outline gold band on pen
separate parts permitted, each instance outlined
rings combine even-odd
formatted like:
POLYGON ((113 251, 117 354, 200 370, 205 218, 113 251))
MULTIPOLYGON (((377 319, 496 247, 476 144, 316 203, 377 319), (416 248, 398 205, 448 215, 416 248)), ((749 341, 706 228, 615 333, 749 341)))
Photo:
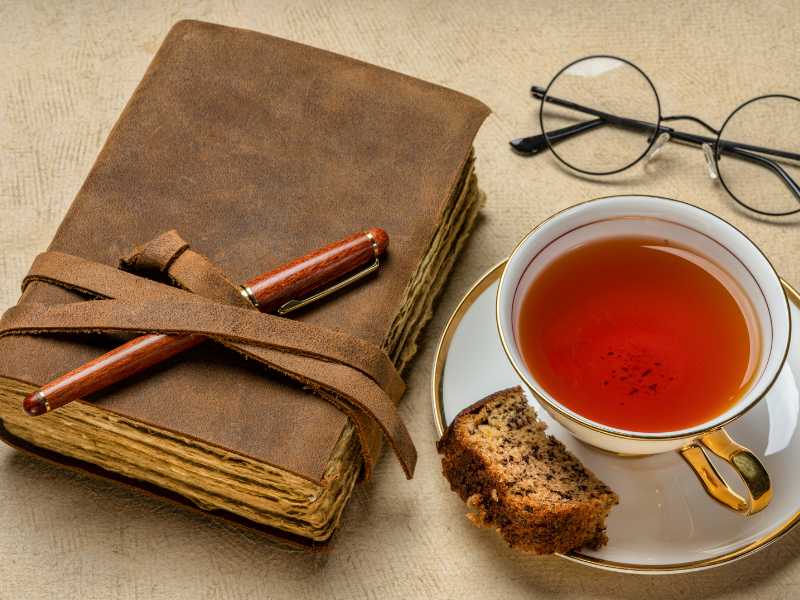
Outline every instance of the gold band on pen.
POLYGON ((260 306, 253 293, 249 286, 244 285, 240 286, 240 294, 251 303, 258 309, 260 309, 260 306))
POLYGON ((371 242, 374 255, 377 260, 379 256, 379 247, 377 242, 373 234, 368 230, 365 234, 371 242))
POLYGON ((45 412, 51 412, 51 407, 49 401, 46 395, 40 390, 35 393, 35 396, 37 401, 45 408, 45 412))

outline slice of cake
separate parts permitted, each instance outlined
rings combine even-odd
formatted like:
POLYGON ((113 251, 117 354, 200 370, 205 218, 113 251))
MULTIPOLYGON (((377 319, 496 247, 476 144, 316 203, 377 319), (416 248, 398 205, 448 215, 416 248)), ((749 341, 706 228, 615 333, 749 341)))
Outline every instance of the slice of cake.
POLYGON ((538 554, 563 553, 582 547, 597 548, 606 543, 605 520, 611 508, 618 503, 618 496, 588 470, 555 438, 545 433, 546 424, 538 420, 535 410, 528 404, 521 388, 515 387, 495 393, 464 409, 447 429, 438 444, 444 474, 451 486, 469 506, 478 511, 467 516, 478 526, 496 528, 511 547, 538 554))

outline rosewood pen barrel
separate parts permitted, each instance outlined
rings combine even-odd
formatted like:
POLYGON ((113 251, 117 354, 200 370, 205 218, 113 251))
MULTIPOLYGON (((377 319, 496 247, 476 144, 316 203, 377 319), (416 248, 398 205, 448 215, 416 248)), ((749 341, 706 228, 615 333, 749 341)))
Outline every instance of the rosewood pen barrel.
POLYGON ((50 382, 23 400, 23 408, 30 416, 37 416, 60 407, 78 398, 84 397, 113 385, 202 343, 206 338, 197 335, 174 336, 159 334, 149 334, 136 338, 50 382))
POLYGON ((243 286, 262 312, 271 312, 276 310, 287 301, 305 296, 323 287, 375 259, 384 252, 388 244, 388 237, 384 230, 376 227, 331 244, 246 282, 243 286))
MULTIPOLYGON (((242 287, 247 296, 263 312, 273 312, 289 300, 295 300, 321 289, 359 268, 376 260, 385 250, 388 244, 388 236, 382 229, 374 228, 353 235, 312 252, 302 257, 248 281, 242 287)), ((179 335, 149 334, 138 337, 46 384, 23 401, 23 408, 30 416, 37 416, 113 385, 202 343, 206 338, 199 335, 179 335)))

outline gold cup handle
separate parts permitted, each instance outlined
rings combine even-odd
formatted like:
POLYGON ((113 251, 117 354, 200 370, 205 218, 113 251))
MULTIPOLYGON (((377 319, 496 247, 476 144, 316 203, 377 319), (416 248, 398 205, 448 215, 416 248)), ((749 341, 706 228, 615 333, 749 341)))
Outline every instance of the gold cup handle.
POLYGON ((680 453, 693 470, 710 496, 727 507, 745 515, 754 514, 766 508, 773 496, 769 475, 760 461, 751 451, 735 442, 723 428, 705 435, 681 449, 680 453), (733 490, 719 473, 706 454, 705 448, 730 464, 742 479, 748 489, 748 499, 744 498, 733 490))

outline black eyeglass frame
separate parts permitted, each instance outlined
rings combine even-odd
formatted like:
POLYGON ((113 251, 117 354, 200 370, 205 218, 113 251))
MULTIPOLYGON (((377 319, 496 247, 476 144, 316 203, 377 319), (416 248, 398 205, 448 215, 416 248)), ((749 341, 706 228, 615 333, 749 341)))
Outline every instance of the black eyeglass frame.
POLYGON ((722 139, 723 130, 738 112, 753 102, 770 98, 784 98, 800 102, 800 98, 784 94, 769 94, 756 97, 741 104, 728 116, 719 131, 699 118, 687 115, 662 116, 660 99, 652 81, 640 68, 628 60, 612 55, 591 55, 571 62, 558 71, 546 88, 531 86, 532 95, 540 100, 539 121, 542 133, 534 136, 512 140, 511 145, 519 153, 529 155, 538 153, 548 148, 559 161, 570 169, 587 175, 598 176, 612 175, 631 168, 645 158, 660 136, 665 133, 673 140, 701 147, 709 146, 712 150, 715 171, 726 192, 739 204, 748 210, 759 214, 771 216, 786 216, 800 212, 800 206, 792 211, 776 212, 764 211, 753 207, 739 199, 724 180, 719 164, 719 159, 723 152, 733 157, 757 163, 773 172, 782 179, 796 199, 800 202, 800 187, 779 164, 754 152, 796 160, 800 160, 800 154, 732 142, 722 139), (655 97, 658 117, 655 124, 610 114, 549 95, 551 87, 564 72, 576 64, 587 60, 604 58, 618 61, 635 69, 649 85, 655 97), (604 125, 610 125, 650 131, 649 142, 641 155, 625 166, 608 171, 592 171, 576 167, 561 157, 553 145, 559 141, 604 125), (579 123, 546 133, 544 125, 544 109, 547 102, 573 109, 597 117, 592 120, 579 123), (664 125, 663 121, 689 120, 697 123, 714 134, 714 138, 679 131, 664 125))
MULTIPOLYGON (((716 172, 720 182, 729 195, 739 204, 751 211, 766 216, 786 216, 800 212, 800 206, 793 210, 778 213, 760 210, 750 206, 741 200, 735 195, 726 182, 719 164, 719 160, 721 153, 722 143, 729 144, 721 137, 728 124, 737 113, 752 103, 765 99, 776 98, 782 98, 796 101, 800 104, 800 98, 785 94, 765 94, 743 102, 725 119, 717 134, 713 149, 713 155, 716 172)), ((747 156, 756 161, 765 160, 762 165, 776 172, 787 185, 794 196, 800 203, 800 189, 792 177, 777 163, 766 158, 750 154, 746 150, 751 150, 764 154, 770 154, 794 160, 800 160, 800 155, 793 153, 777 151, 765 148, 753 147, 748 148, 744 145, 738 145, 733 148, 741 150, 735 156, 743 158, 747 156)))
MULTIPOLYGON (((650 151, 657 139, 662 120, 662 115, 660 99, 656 89, 650 78, 636 65, 625 59, 610 55, 591 55, 573 61, 559 70, 544 90, 537 86, 531 86, 531 92, 536 98, 541 100, 539 115, 539 122, 543 137, 549 149, 560 162, 571 169, 587 175, 600 176, 613 175, 628 169, 641 161, 650 151), (551 88, 561 75, 576 64, 587 60, 604 58, 619 61, 631 67, 641 75, 650 87, 656 100, 657 118, 650 137, 650 142, 640 156, 626 166, 609 171, 597 172, 577 168, 561 157, 550 142, 550 137, 546 132, 544 124, 544 107, 551 88)), ((593 125, 588 127, 580 131, 587 131, 591 128, 613 122, 607 120, 616 116, 598 111, 594 111, 601 120, 593 125)), ((575 134, 564 130, 570 128, 564 128, 550 134, 564 132, 562 137, 568 137, 575 134)), ((580 105, 568 103, 572 105, 566 107, 577 109, 580 105)), ((622 117, 620 123, 629 119, 622 117)))

